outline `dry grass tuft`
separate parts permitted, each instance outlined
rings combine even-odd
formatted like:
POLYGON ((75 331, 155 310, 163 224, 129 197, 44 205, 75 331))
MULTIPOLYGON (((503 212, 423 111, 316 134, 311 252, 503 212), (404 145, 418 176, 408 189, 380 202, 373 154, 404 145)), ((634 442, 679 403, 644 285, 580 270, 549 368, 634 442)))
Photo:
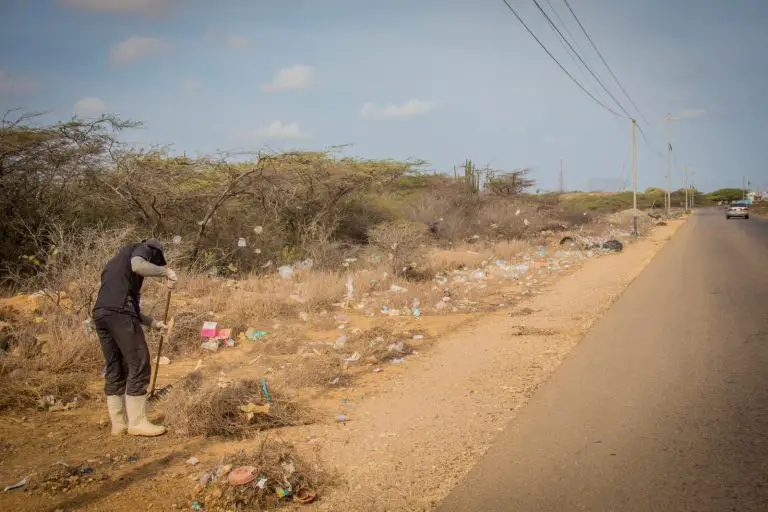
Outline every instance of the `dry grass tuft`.
POLYGON ((261 352, 272 355, 286 355, 295 354, 299 351, 300 343, 300 333, 294 326, 286 325, 271 333, 261 341, 254 342, 261 345, 261 352))
POLYGON ((86 386, 93 376, 85 373, 75 373, 59 375, 42 372, 30 373, 21 368, 11 369, 7 366, 2 366, 0 370, 0 411, 45 408, 51 404, 47 397, 53 397, 53 401, 57 403, 69 403, 76 399, 91 399, 86 386))
POLYGON ((311 419, 309 413, 274 390, 268 389, 271 400, 265 395, 260 381, 251 379, 241 380, 230 383, 223 383, 209 379, 201 378, 194 382, 188 379, 185 386, 172 389, 164 400, 166 411, 165 423, 174 434, 187 437, 206 436, 241 437, 253 431, 280 427, 308 424, 311 419), (250 419, 248 411, 240 408, 247 408, 250 403, 254 406, 250 419))
POLYGON ((348 382, 348 376, 345 371, 342 358, 339 354, 330 352, 326 350, 319 354, 315 354, 307 357, 292 368, 285 376, 288 385, 294 388, 300 389, 305 388, 327 388, 340 385, 348 382))
POLYGON ((499 259, 508 261, 518 259, 521 255, 531 251, 530 243, 520 240, 510 240, 482 246, 466 244, 449 250, 436 250, 428 255, 428 262, 436 271, 451 271, 461 269, 469 269, 480 268, 484 262, 491 262, 499 259))
POLYGON ((210 480, 199 487, 196 493, 196 502, 207 510, 247 510, 260 511, 297 502, 310 502, 332 483, 332 478, 317 460, 310 462, 299 456, 292 445, 265 436, 253 452, 240 451, 224 458, 221 464, 209 470, 210 480), (235 468, 243 466, 251 466, 255 468, 253 481, 243 485, 234 485, 228 482, 228 471, 221 470, 225 466, 235 468))

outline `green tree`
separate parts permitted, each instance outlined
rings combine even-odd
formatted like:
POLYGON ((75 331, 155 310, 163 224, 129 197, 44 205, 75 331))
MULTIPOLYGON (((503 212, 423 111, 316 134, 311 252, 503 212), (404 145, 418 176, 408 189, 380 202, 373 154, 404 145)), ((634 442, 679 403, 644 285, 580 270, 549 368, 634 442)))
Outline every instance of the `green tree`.
POLYGON ((716 202, 719 201, 732 202, 730 201, 741 200, 743 197, 743 190, 738 188, 724 188, 712 192, 708 194, 708 198, 712 201, 716 202))

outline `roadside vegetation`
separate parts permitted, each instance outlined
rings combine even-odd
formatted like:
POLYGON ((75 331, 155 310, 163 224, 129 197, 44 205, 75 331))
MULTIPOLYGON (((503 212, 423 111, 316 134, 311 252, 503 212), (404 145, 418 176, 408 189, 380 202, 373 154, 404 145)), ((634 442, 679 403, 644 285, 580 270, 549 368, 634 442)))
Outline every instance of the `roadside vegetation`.
MULTIPOLYGON (((46 414, 97 403, 102 356, 89 317, 98 290, 101 268, 122 244, 152 236, 162 240, 182 279, 171 304, 176 324, 162 353, 173 361, 200 359, 207 368, 186 376, 161 403, 172 437, 248 437, 262 431, 317 421, 311 401, 329 390, 348 385, 358 377, 428 348, 436 340, 411 320, 432 316, 467 315, 512 306, 523 297, 533 293, 547 272, 567 271, 614 239, 630 240, 632 193, 531 194, 535 182, 528 171, 480 171, 467 159, 460 174, 450 176, 425 171, 424 161, 360 160, 333 152, 263 152, 250 155, 175 156, 165 149, 139 150, 120 143, 120 131, 137 125, 111 116, 47 126, 36 124, 35 116, 23 116, 0 125, 0 203, 5 219, 0 230, 0 279, 5 297, 0 300, 0 415, 36 410, 46 414), (207 361, 212 354, 201 348, 200 326, 207 320, 230 329, 233 342, 245 350, 241 372, 207 361)), ((148 314, 161 315, 164 289, 148 279, 141 302, 148 314)), ((663 209, 663 191, 651 188, 637 198, 642 210, 663 209)), ((321 468, 312 466, 312 475, 294 484, 314 493, 325 483, 321 468)), ((232 503, 267 503, 263 487, 246 496, 230 496, 232 503)), ((640 215, 641 235, 653 226, 658 216, 640 215)), ((301 458, 282 452, 270 464, 276 467, 301 458)), ((672 194, 673 207, 685 200, 683 191, 672 194)), ((696 204, 705 204, 708 197, 697 192, 696 204)))

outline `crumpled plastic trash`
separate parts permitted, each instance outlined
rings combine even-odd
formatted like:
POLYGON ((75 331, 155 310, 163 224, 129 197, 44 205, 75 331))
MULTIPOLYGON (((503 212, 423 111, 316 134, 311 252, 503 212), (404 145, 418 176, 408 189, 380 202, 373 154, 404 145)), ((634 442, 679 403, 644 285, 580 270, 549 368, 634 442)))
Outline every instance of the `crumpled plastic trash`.
POLYGON ((213 351, 217 351, 219 347, 219 343, 218 340, 212 339, 201 344, 201 348, 206 350, 213 351))
POLYGON ((48 412, 54 412, 67 411, 76 408, 78 402, 76 396, 71 402, 65 403, 61 400, 57 401, 54 405, 50 405, 48 408, 48 412))
POLYGON ((295 266, 297 269, 304 270, 310 270, 313 268, 314 262, 312 259, 307 259, 296 263, 295 266))
POLYGON ((334 343, 333 348, 338 350, 344 347, 346 343, 347 339, 345 335, 340 335, 336 340, 334 343))
POLYGON ((237 245, 238 247, 243 248, 247 246, 247 243, 245 238, 241 237, 238 240, 237 245))
POLYGON ((286 265, 278 268, 278 271, 281 278, 286 279, 290 279, 294 274, 294 269, 290 266, 286 265))
POLYGON ((350 362, 354 362, 359 361, 361 357, 360 353, 356 351, 350 356, 344 359, 344 362, 348 363, 350 362))
POLYGON ((476 270, 471 273, 471 278, 475 280, 482 280, 486 278, 486 273, 480 270, 476 270))
POLYGON ((28 483, 28 479, 26 477, 16 483, 6 486, 3 490, 3 492, 7 492, 11 490, 17 489, 23 487, 28 483))
POLYGON ((602 246, 603 249, 616 252, 620 252, 623 251, 623 245, 620 241, 613 239, 614 240, 609 240, 603 243, 602 246))
POLYGON ((287 462, 282 462, 281 465, 284 470, 287 474, 287 476, 288 476, 292 475, 295 471, 295 465, 293 461, 289 461, 287 462))
POLYGON ((240 411, 246 413, 246 419, 250 422, 256 414, 269 414, 270 408, 270 404, 257 405, 250 402, 245 405, 238 406, 240 411))
POLYGON ((389 351, 392 352, 404 353, 406 351, 406 347, 404 342, 401 341, 396 343, 392 343, 389 347, 389 351))

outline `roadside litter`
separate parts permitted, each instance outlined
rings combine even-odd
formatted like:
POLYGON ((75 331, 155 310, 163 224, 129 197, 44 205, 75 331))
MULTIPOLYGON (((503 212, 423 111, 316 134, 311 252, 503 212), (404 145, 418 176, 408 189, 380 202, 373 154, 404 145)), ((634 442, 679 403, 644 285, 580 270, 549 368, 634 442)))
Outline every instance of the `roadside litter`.
POLYGON ((3 492, 7 492, 11 490, 18 489, 23 487, 27 484, 28 480, 27 478, 23 478, 23 479, 14 484, 6 486, 3 490, 3 492))
POLYGON ((316 464, 310 464, 292 453, 289 445, 282 442, 265 439, 253 453, 242 451, 227 457, 216 467, 212 467, 202 473, 192 501, 202 510, 262 510, 275 507, 283 503, 309 504, 317 498, 318 490, 326 484, 327 477, 316 464))

